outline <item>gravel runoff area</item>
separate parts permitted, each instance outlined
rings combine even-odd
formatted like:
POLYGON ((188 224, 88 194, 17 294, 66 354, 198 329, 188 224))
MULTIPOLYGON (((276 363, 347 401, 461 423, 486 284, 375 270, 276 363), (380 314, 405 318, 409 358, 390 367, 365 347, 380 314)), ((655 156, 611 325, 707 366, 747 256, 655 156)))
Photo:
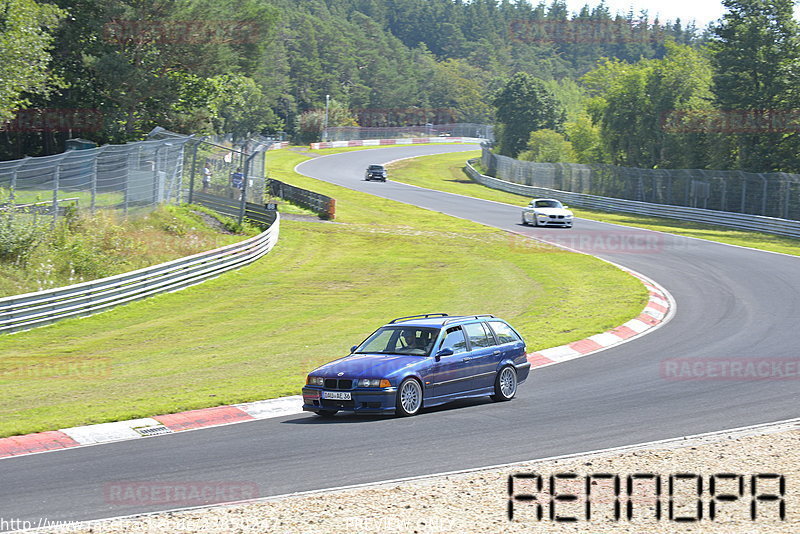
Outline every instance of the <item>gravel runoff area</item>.
POLYGON ((291 495, 235 505, 225 505, 73 525, 69 527, 35 531, 59 533, 300 533, 304 534, 367 533, 658 533, 800 533, 800 419, 782 423, 587 454, 338 490, 291 495), (576 517, 576 523, 550 521, 551 503, 548 492, 550 476, 576 474, 578 479, 554 478, 556 494, 577 494, 577 502, 558 501, 554 512, 561 517, 576 517), (514 521, 508 520, 509 475, 541 474, 542 490, 537 489, 537 478, 514 478, 514 497, 537 493, 537 501, 514 500, 514 521), (781 499, 769 498, 780 493, 780 478, 760 477, 756 478, 756 520, 751 519, 753 475, 768 474, 785 476, 784 519, 780 520, 781 499), (660 475, 661 497, 655 498, 655 479, 636 478, 628 499, 627 476, 638 474, 660 475), (715 479, 715 520, 709 519, 711 475, 728 474, 715 479), (670 520, 669 478, 676 474, 694 475, 693 479, 673 477, 673 506, 670 520), (702 522, 677 522, 678 517, 697 517, 698 498, 703 512, 702 522), (596 476, 603 474, 620 476, 620 497, 614 495, 614 479, 596 476), (590 519, 586 514, 586 476, 591 484, 590 519), (627 502, 633 503, 634 519, 627 520, 627 502), (614 521, 615 503, 619 501, 621 520, 614 521), (655 520, 656 503, 661 502, 661 520, 655 520), (702 495, 697 496, 697 477, 702 481, 702 495), (537 504, 541 505, 543 518, 537 519, 537 504))

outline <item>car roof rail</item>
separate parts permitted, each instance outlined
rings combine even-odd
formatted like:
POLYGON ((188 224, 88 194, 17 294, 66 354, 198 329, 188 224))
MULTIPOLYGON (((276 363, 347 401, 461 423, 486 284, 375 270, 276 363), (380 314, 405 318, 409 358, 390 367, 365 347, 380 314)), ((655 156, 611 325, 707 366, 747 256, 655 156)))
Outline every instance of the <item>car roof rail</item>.
POLYGON ((463 316, 459 316, 448 319, 443 322, 443 325, 461 320, 466 320, 474 318, 477 319, 484 317, 496 318, 491 314, 481 314, 479 315, 463 316))
POLYGON ((430 313, 428 314, 421 314, 397 318, 392 320, 387 324, 393 324, 401 321, 413 319, 418 318, 441 317, 446 317, 449 315, 445 313, 430 313))

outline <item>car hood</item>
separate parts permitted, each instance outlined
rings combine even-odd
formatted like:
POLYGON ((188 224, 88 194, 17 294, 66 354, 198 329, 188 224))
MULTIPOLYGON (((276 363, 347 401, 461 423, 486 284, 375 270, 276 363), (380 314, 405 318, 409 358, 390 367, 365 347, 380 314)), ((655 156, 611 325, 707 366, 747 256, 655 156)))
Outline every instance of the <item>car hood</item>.
POLYGON ((569 210, 561 208, 530 208, 538 213, 549 215, 572 215, 572 212, 569 210))
POLYGON ((340 376, 344 378, 387 378, 399 370, 425 362, 429 357, 402 355, 365 353, 367 354, 352 354, 324 365, 311 372, 310 374, 327 378, 336 378, 340 376))

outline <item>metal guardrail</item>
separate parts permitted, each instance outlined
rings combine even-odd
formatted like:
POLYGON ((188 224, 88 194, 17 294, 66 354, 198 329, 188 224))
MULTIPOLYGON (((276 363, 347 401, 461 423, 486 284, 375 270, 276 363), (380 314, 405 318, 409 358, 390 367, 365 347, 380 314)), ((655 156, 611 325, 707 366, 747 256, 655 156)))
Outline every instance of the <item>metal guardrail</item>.
POLYGON ((315 212, 323 218, 331 220, 335 218, 335 199, 318 193, 297 187, 271 178, 268 182, 268 190, 271 196, 287 200, 315 212))
POLYGON ((800 238, 800 221, 755 215, 670 205, 658 204, 582 194, 514 183, 481 174, 471 165, 475 160, 469 160, 467 164, 467 173, 474 180, 487 187, 530 197, 544 197, 557 199, 566 204, 589 209, 626 212, 640 215, 669 218, 701 223, 724 226, 741 230, 749 230, 796 238, 800 238))
POLYGON ((30 329, 67 318, 89 315, 123 304, 148 297, 159 293, 176 291, 202 282, 230 270, 244 266, 267 254, 278 241, 280 217, 276 214, 275 221, 267 231, 244 241, 169 262, 131 272, 60 288, 8 297, 0 299, 0 334, 30 329))
MULTIPOLYGON (((241 202, 238 200, 203 193, 195 192, 193 195, 193 203, 208 207, 221 214, 235 219, 241 215, 241 202)), ((277 212, 268 210, 263 206, 258 204, 247 202, 245 204, 244 219, 265 226, 271 225, 275 220, 277 212)))

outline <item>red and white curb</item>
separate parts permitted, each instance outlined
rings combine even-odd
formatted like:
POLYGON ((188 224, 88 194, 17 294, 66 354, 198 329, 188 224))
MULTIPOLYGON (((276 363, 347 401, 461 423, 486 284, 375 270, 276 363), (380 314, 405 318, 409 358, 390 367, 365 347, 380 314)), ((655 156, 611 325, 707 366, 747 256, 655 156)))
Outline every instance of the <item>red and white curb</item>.
POLYGON ((359 140, 341 141, 334 141, 315 143, 310 143, 310 149, 313 150, 329 148, 358 147, 363 146, 376 146, 402 144, 417 144, 440 143, 456 143, 479 144, 486 141, 485 139, 468 137, 424 137, 420 138, 406 138, 384 139, 359 140))
POLYGON ((663 288, 652 280, 638 273, 617 265, 620 268, 640 280, 649 291, 649 300, 641 314, 635 318, 612 330, 561 346, 542 350, 527 355, 532 368, 543 367, 590 355, 596 352, 607 349, 634 339, 666 323, 674 314, 676 306, 673 297, 663 288))
POLYGON ((0 439, 0 458, 6 458, 83 446, 127 440, 250 421, 302 413, 302 396, 293 396, 228 406, 214 407, 152 417, 68 428, 0 439))
MULTIPOLYGON (((154 436, 302 413, 302 397, 298 395, 234 405, 208 408, 137 419, 68 428, 0 439, 0 459, 78 447, 154 436)), ((675 305, 671 295, 652 280, 625 269, 644 283, 650 294, 649 302, 639 316, 612 330, 563 346, 546 349, 527 355, 532 368, 544 367, 586 356, 631 340, 664 324, 674 313, 675 305)))

